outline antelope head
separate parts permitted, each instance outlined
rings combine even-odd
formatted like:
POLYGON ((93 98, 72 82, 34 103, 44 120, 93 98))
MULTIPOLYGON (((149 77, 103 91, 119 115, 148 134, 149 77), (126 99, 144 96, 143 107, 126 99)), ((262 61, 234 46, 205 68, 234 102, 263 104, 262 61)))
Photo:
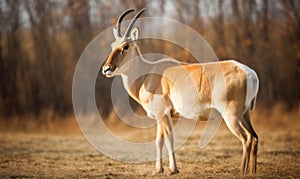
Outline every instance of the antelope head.
POLYGON ((122 21, 126 15, 134 11, 135 10, 131 9, 126 11, 120 15, 117 22, 116 27, 113 28, 113 33, 116 41, 111 44, 112 51, 104 63, 102 67, 102 74, 106 76, 107 77, 114 77, 115 75, 119 75, 122 70, 122 66, 126 63, 128 59, 124 58, 131 52, 133 52, 136 45, 136 42, 139 36, 139 31, 137 27, 133 27, 135 23, 139 16, 143 13, 145 9, 140 10, 134 17, 131 21, 124 34, 125 35, 122 35, 121 30, 121 25, 122 21))

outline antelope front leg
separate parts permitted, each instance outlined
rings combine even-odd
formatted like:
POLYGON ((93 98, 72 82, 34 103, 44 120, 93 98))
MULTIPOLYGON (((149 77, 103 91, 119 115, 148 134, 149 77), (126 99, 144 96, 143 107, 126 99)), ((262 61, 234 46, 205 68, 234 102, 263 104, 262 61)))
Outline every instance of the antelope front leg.
POLYGON ((180 172, 178 170, 177 168, 175 156, 174 149, 174 143, 172 127, 172 118, 169 116, 164 116, 161 122, 162 127, 163 129, 165 144, 168 152, 169 160, 169 169, 168 171, 170 175, 172 175, 180 172))
POLYGON ((161 173, 164 171, 162 165, 162 149, 164 142, 165 144, 168 152, 169 160, 169 167, 168 171, 170 175, 175 174, 179 172, 177 168, 175 156, 174 151, 174 142, 172 128, 172 121, 171 117, 170 119, 166 116, 165 115, 161 121, 157 121, 157 126, 156 145, 156 169, 154 173, 152 174, 156 174, 161 173))
POLYGON ((164 143, 163 136, 164 138, 163 134, 163 130, 162 130, 160 122, 157 122, 157 126, 156 143, 156 168, 154 173, 153 174, 153 175, 161 173, 163 173, 164 170, 162 166, 162 148, 164 143))

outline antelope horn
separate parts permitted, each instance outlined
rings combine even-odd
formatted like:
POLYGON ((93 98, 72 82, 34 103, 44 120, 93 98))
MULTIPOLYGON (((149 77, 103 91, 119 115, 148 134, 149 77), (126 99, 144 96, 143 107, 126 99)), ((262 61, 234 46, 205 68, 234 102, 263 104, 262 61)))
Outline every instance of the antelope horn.
POLYGON ((140 15, 144 12, 145 8, 144 8, 138 12, 132 20, 129 25, 125 33, 125 36, 128 37, 130 32, 131 32, 132 29, 134 24, 135 24, 135 23, 137 19, 137 17, 138 19, 140 15))
POLYGON ((116 27, 117 28, 118 36, 121 37, 122 37, 121 30, 121 23, 125 16, 130 13, 134 11, 134 9, 130 9, 126 11, 121 14, 118 19, 116 27))

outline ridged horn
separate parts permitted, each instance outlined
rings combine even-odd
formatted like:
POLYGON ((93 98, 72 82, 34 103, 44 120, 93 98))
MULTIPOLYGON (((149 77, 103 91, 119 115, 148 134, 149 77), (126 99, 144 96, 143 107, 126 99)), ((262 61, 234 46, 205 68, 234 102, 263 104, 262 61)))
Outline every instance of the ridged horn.
POLYGON ((129 25, 126 31, 125 30, 125 35, 124 36, 128 37, 130 32, 131 32, 132 29, 136 21, 143 12, 144 12, 145 8, 144 8, 138 12, 132 20, 129 25))
POLYGON ((121 14, 118 19, 116 27, 117 28, 117 32, 119 37, 122 37, 121 28, 121 23, 125 16, 130 13, 134 11, 134 9, 130 9, 126 11, 121 14))

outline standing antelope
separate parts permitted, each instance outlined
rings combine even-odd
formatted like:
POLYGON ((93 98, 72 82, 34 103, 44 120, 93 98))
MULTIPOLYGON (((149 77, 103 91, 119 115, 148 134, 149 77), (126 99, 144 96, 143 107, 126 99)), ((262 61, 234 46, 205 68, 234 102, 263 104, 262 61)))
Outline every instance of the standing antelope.
POLYGON ((124 17, 129 13, 135 11, 132 9, 121 14, 113 31, 115 42, 111 44, 112 50, 102 67, 102 73, 107 77, 121 76, 125 88, 131 97, 137 101, 145 110, 150 118, 156 119, 157 123, 156 146, 156 169, 154 174, 163 172, 162 159, 162 149, 164 142, 168 151, 169 161, 169 174, 174 174, 179 172, 177 168, 174 151, 174 146, 172 126, 172 118, 179 115, 187 119, 210 118, 210 112, 218 113, 216 117, 222 117, 231 132, 241 140, 243 147, 243 151, 241 167, 241 173, 244 174, 248 172, 252 173, 256 173, 256 166, 258 142, 258 137, 252 127, 249 112, 254 109, 259 83, 259 81, 255 71, 244 65, 233 60, 199 64, 201 63, 188 64, 184 64, 170 58, 166 58, 153 62, 144 59, 137 44, 139 36, 139 28, 133 27, 137 19, 144 11, 143 9, 137 13, 130 23, 123 36, 121 32, 121 23, 124 17), (137 71, 145 71, 150 72, 136 80, 137 71), (165 65, 161 75, 150 73, 165 65), (223 79, 224 90, 220 91, 220 84, 223 79), (222 72, 222 80, 216 77, 222 72), (223 110, 219 103, 225 103, 223 110), (139 60, 130 60, 136 56, 139 60))

